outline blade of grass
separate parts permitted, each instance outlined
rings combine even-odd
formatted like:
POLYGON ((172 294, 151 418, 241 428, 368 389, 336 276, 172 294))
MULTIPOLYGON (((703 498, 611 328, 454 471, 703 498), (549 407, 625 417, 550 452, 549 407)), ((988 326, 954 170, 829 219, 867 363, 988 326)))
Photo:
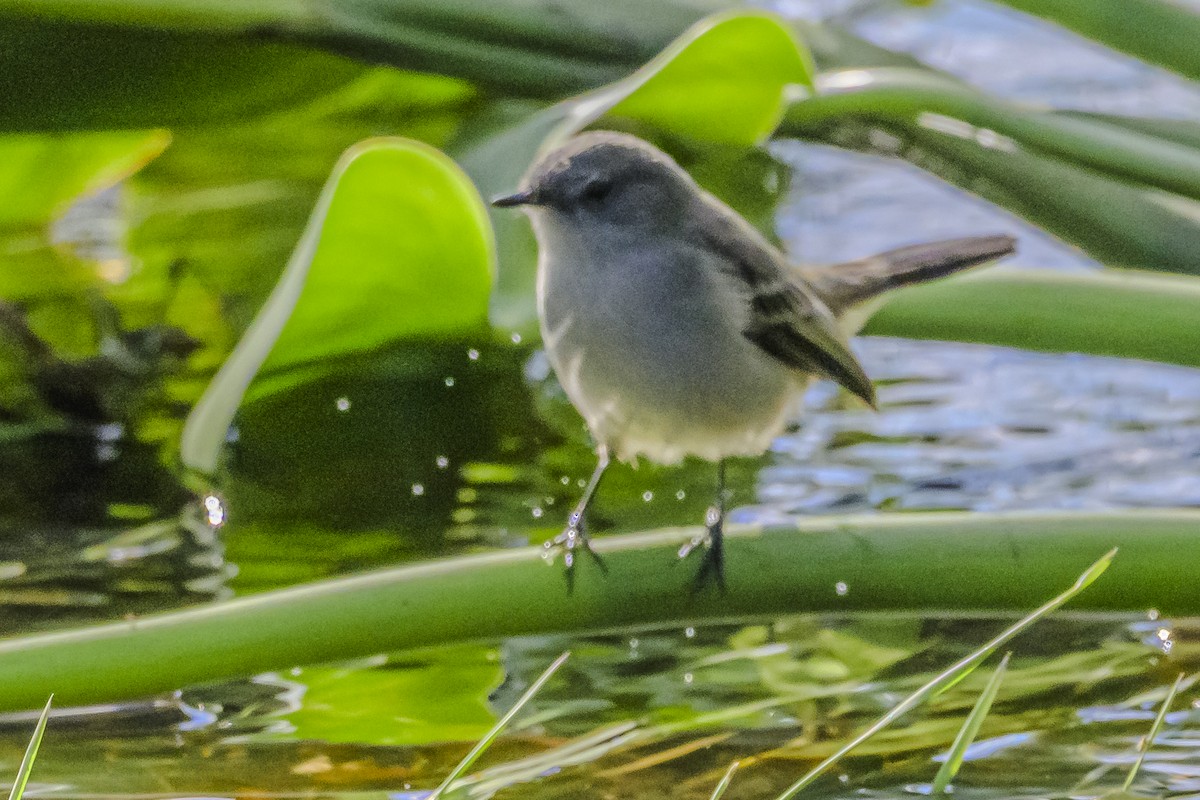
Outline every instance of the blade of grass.
POLYGON ((731 781, 734 774, 740 765, 740 761, 733 761, 718 784, 715 788, 710 800, 718 800, 724 793, 731 781))
POLYGON ((48 699, 38 720, 20 765, 9 796, 9 800, 21 800, 25 789, 44 734, 53 699, 53 694, 48 699))
MULTIPOLYGON (((1173 690, 1169 687, 1158 687, 1158 688, 1139 693, 1120 702, 1116 707, 1124 709, 1133 709, 1141 707, 1147 704, 1160 702, 1164 698, 1173 690)), ((1178 691, 1186 691, 1192 688, 1200 677, 1200 673, 1195 673, 1184 678, 1178 685, 1178 691)))
POLYGON ((634 734, 638 731, 638 722, 627 721, 599 729, 579 738, 520 759, 496 765, 481 771, 475 789, 476 796, 490 796, 495 792, 484 790, 490 787, 496 791, 533 776, 543 774, 546 770, 594 761, 614 749, 635 740, 634 734))
POLYGON ((857 746, 885 728, 907 712, 958 683, 995 650, 1047 614, 1057 609, 1090 585, 1107 569, 1117 551, 1115 547, 1089 567, 1070 588, 1024 617, 997 636, 940 674, 903 700, 844 746, 816 766, 780 795, 776 800, 790 800, 857 746))
POLYGON ((556 658, 522 695, 513 706, 467 754, 426 800, 439 800, 453 783, 461 777, 488 748, 510 722, 569 657, 570 652, 566 651, 556 658))
POLYGON ((997 694, 1011 656, 1011 651, 1006 653, 979 697, 955 739, 945 761, 939 769, 932 784, 931 794, 945 793, 960 767, 967 749, 975 739, 987 714, 997 694))
POLYGON ((595 778, 606 779, 620 778, 644 770, 655 768, 724 742, 735 734, 731 731, 721 731, 714 734, 688 740, 678 745, 662 750, 654 751, 647 755, 608 769, 603 769, 595 773, 595 778))
POLYGON ((520 783, 528 783, 546 775, 548 771, 560 771, 573 766, 592 763, 615 750, 625 748, 637 740, 637 723, 628 722, 615 726, 611 726, 560 746, 550 748, 534 755, 483 769, 473 779, 470 792, 473 797, 490 798, 500 791, 520 783))
POLYGON ((1127 792, 1132 784, 1164 720, 1185 675, 1182 671, 1175 680, 1173 686, 1164 700, 1156 717, 1149 731, 1140 744, 1137 757, 1126 777, 1121 792, 1127 792))

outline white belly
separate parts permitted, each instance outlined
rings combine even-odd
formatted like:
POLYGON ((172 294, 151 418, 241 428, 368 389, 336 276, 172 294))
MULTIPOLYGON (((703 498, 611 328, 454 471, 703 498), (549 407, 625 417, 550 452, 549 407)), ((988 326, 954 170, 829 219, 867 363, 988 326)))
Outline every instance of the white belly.
POLYGON ((629 461, 641 455, 659 463, 674 463, 689 455, 714 460, 728 456, 761 454, 785 426, 794 400, 807 379, 771 357, 744 336, 745 314, 735 302, 739 300, 716 272, 700 268, 682 276, 663 272, 677 267, 644 254, 636 270, 622 269, 622 281, 604 280, 604 263, 563 270, 546 261, 544 249, 539 276, 539 307, 544 344, 559 381, 600 445, 607 445, 616 457, 629 461))

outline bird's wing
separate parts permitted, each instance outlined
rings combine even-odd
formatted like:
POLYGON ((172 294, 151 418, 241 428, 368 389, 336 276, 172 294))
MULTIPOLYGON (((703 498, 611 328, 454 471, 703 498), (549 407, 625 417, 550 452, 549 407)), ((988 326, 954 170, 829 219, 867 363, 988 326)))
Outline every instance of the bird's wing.
POLYGON ((798 370, 831 378, 873 407, 875 403, 874 386, 849 348, 838 327, 834 316, 818 297, 790 277, 790 268, 781 254, 741 217, 715 198, 706 198, 704 213, 698 215, 698 234, 708 247, 724 255, 731 277, 744 287, 749 310, 748 322, 742 333, 764 351, 784 364, 798 370))

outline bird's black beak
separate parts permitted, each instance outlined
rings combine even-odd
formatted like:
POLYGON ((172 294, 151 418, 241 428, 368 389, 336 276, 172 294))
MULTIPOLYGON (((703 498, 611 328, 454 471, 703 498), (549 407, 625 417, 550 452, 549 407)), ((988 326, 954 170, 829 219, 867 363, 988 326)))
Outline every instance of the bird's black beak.
POLYGON ((505 208, 526 205, 536 204, 536 199, 532 190, 526 189, 510 195, 493 198, 491 202, 492 206, 505 208))

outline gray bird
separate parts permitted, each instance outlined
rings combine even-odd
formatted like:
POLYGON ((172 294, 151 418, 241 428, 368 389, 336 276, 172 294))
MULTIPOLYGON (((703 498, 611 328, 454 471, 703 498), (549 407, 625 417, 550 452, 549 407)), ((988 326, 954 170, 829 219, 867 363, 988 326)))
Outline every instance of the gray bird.
POLYGON ((592 131, 578 136, 534 163, 518 192, 492 201, 499 207, 521 206, 530 217, 539 246, 537 301, 543 345, 558 379, 593 435, 599 462, 565 528, 547 547, 564 549, 568 580, 573 580, 574 550, 581 545, 594 556, 584 529, 584 514, 612 455, 628 462, 640 456, 667 465, 692 455, 718 463, 716 501, 706 515, 705 533, 680 549, 681 558, 702 545, 705 555, 697 577, 697 586, 714 577, 723 589, 724 459, 762 454, 785 427, 797 396, 814 376, 831 378, 867 404, 875 406, 874 386, 849 348, 842 314, 889 289, 934 278, 1011 253, 1015 242, 1008 236, 977 237, 910 247, 840 266, 798 268, 733 210, 704 190, 665 153, 632 135, 592 131))

